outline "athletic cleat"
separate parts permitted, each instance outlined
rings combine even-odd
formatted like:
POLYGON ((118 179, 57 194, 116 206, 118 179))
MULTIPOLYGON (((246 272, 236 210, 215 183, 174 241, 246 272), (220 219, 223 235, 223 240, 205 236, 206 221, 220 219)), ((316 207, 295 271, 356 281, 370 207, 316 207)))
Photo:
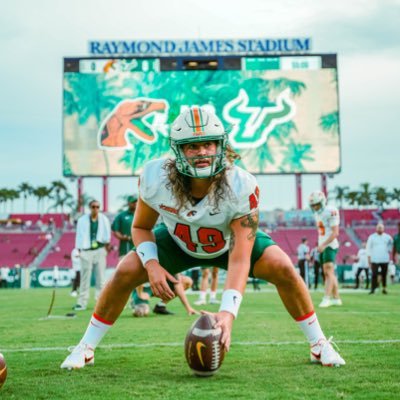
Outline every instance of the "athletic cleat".
POLYGON ((163 315, 174 315, 175 313, 170 311, 165 307, 167 306, 162 306, 158 304, 153 308, 153 313, 163 315))
POLYGON ((90 366, 94 364, 94 350, 84 343, 80 343, 75 347, 71 347, 67 349, 72 353, 64 360, 65 361, 61 364, 60 368, 69 370, 74 369, 79 369, 89 365, 90 366))
POLYGON ((320 308, 327 308, 333 305, 332 304, 332 303, 330 298, 327 298, 325 296, 319 305, 320 308))
POLYGON ((339 298, 336 299, 334 298, 330 300, 332 306, 342 306, 343 304, 342 300, 339 298))
POLYGON ((198 300, 193 303, 197 306, 203 305, 206 305, 206 300, 198 300))
POLYGON ((81 306, 83 305, 77 304, 71 308, 76 311, 82 311, 86 310, 86 307, 81 306))
POLYGON ((220 304, 220 301, 217 299, 210 299, 209 302, 209 304, 220 304))
POLYGON ((78 295, 77 291, 71 291, 70 296, 73 297, 77 297, 78 295))
POLYGON ((319 363, 323 366, 334 367, 338 367, 346 364, 343 358, 339 354, 333 347, 332 344, 337 348, 336 344, 332 340, 332 336, 328 339, 320 339, 315 345, 311 346, 310 359, 312 363, 319 363))

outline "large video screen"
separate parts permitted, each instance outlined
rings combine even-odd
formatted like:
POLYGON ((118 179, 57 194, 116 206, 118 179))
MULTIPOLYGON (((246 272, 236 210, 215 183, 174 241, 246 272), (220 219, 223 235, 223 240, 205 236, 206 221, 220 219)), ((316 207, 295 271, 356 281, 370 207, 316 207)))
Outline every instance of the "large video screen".
POLYGON ((65 176, 126 176, 139 175, 145 163, 151 159, 170 156, 168 136, 170 124, 184 107, 192 105, 206 105, 214 109, 229 130, 229 139, 232 146, 242 156, 238 164, 253 174, 336 173, 340 171, 340 149, 338 79, 335 55, 308 55, 301 56, 237 57, 200 60, 185 59, 141 58, 97 59, 86 58, 64 59, 63 93, 63 172, 65 176))

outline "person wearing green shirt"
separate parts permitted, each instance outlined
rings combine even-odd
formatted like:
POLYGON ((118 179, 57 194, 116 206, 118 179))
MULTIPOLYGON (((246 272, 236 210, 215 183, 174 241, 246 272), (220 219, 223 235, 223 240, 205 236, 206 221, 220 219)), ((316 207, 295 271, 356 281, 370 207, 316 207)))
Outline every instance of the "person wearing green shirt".
POLYGON ((393 243, 393 262, 398 266, 400 266, 400 221, 398 224, 398 232, 395 236, 394 234, 393 243))
POLYGON ((130 252, 134 247, 131 236, 131 228, 137 203, 137 195, 132 195, 128 197, 128 209, 123 211, 116 216, 112 224, 112 230, 114 235, 119 241, 119 255, 120 259, 130 252))

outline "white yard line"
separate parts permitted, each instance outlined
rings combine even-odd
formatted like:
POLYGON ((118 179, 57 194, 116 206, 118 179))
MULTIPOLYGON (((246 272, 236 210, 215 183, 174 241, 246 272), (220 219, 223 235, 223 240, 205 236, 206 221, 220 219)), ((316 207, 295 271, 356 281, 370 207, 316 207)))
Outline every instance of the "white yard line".
MULTIPOLYGON (((163 343, 126 343, 114 344, 99 346, 100 349, 112 349, 135 348, 171 347, 183 347, 183 342, 167 342, 163 343)), ((295 345, 306 345, 306 341, 253 341, 251 342, 243 341, 232 342, 232 346, 272 346, 295 345)), ((8 353, 15 352, 40 352, 63 351, 67 351, 66 347, 24 347, 20 348, 4 348, 0 349, 0 352, 8 353)), ((378 339, 376 340, 338 340, 334 343, 343 344, 369 345, 382 344, 395 344, 400 343, 400 339, 378 339)))
MULTIPOLYGON (((329 314, 336 314, 345 316, 347 314, 355 315, 359 314, 361 315, 382 314, 388 314, 393 315, 400 314, 400 311, 350 311, 338 310, 336 311, 330 310, 326 312, 329 314)), ((277 314, 288 314, 287 311, 257 311, 245 310, 241 313, 244 314, 272 314, 270 315, 277 314)))

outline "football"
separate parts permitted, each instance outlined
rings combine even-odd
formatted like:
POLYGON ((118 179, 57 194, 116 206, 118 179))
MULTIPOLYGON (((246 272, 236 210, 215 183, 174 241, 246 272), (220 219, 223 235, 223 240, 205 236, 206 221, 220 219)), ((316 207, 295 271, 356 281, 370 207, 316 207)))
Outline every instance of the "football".
POLYGON ((144 317, 148 316, 150 312, 150 308, 148 304, 142 303, 135 305, 133 312, 133 316, 136 317, 144 317))
POLYGON ((195 375, 203 377, 209 377, 216 373, 220 367, 223 361, 225 353, 220 343, 221 332, 221 328, 215 329, 213 327, 215 321, 214 317, 207 315, 203 315, 196 320, 188 331, 185 341, 185 354, 187 362, 189 366, 195 375))
POLYGON ((5 360, 3 355, 0 352, 0 388, 2 387, 6 380, 7 376, 7 368, 5 360))

